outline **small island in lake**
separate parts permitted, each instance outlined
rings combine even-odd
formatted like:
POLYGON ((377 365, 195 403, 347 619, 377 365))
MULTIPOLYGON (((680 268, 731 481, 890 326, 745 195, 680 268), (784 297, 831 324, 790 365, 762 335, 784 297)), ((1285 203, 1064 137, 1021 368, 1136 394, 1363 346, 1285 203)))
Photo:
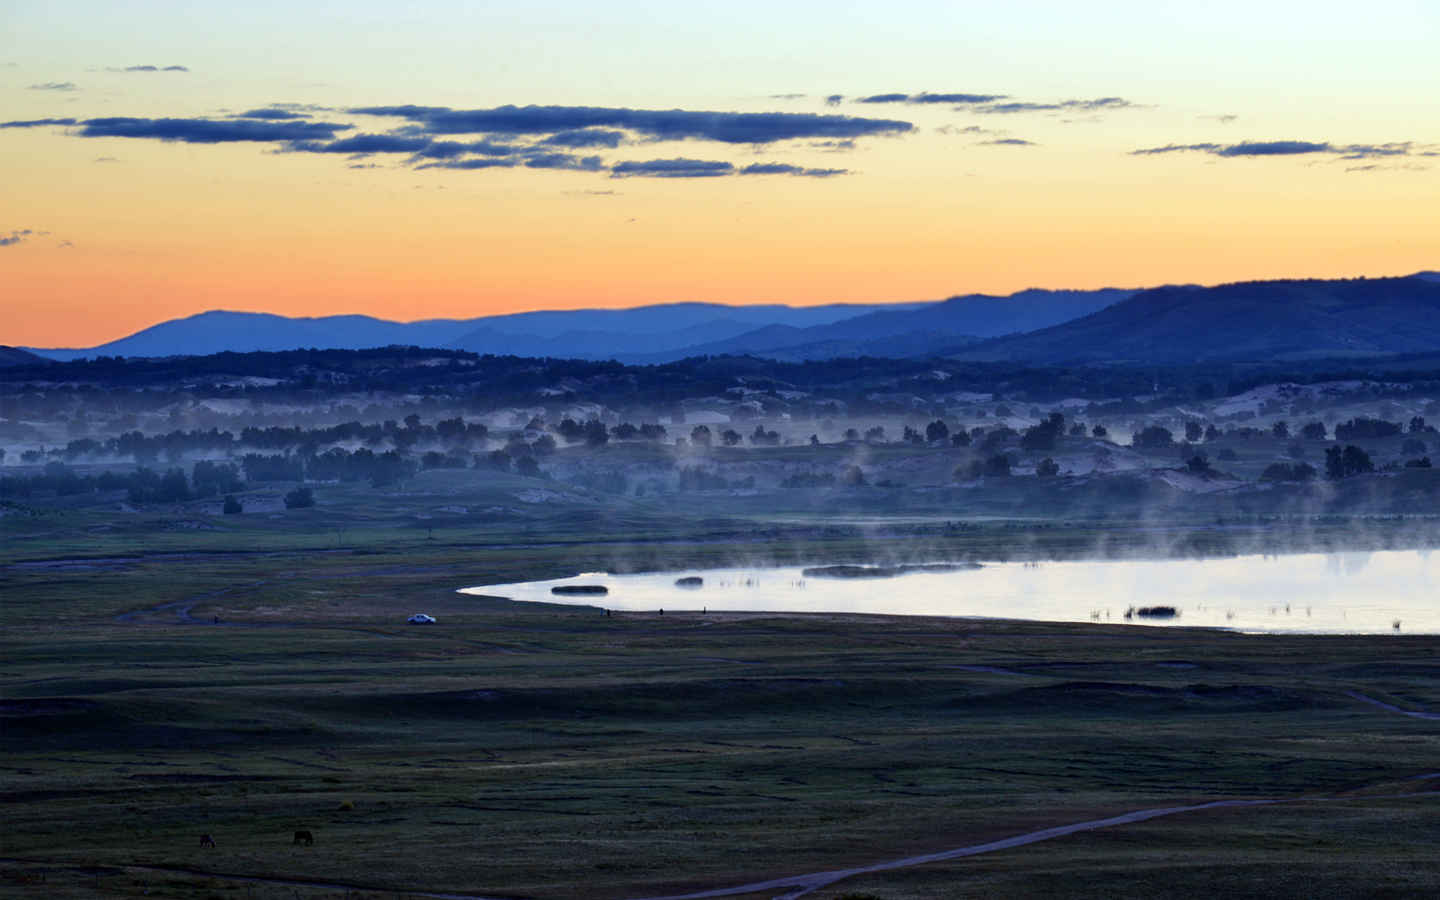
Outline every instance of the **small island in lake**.
POLYGON ((608 594, 608 587, 601 585, 562 585, 551 587, 551 593, 558 595, 604 595, 608 594))
POLYGON ((686 588, 693 589, 702 587, 704 582, 703 578, 698 576, 687 576, 675 580, 675 586, 682 588, 686 588))
POLYGON ((1131 607, 1125 613, 1126 620, 1136 616, 1152 618, 1173 618, 1179 615, 1176 608, 1172 606, 1148 606, 1139 608, 1131 607))
POLYGON ((980 563, 946 563, 887 566, 836 565, 806 568, 801 573, 806 577, 847 578, 887 578, 916 573, 940 573, 981 569, 980 563))

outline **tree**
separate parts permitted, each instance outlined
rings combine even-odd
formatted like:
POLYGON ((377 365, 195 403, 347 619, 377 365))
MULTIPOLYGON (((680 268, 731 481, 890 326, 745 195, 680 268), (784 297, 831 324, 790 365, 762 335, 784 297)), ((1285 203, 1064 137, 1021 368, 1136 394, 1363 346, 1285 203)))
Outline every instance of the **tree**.
POLYGON ((862 486, 866 484, 866 477, 860 467, 851 465, 842 474, 840 480, 843 485, 854 487, 862 486))
POLYGON ((951 445, 954 447, 967 447, 971 445, 972 441, 970 435, 962 428, 958 428, 951 434, 951 445))
POLYGON ((1167 449, 1174 445, 1173 435, 1170 430, 1158 425, 1150 425, 1134 435, 1132 439, 1132 446, 1136 448, 1167 449))
POLYGON ((724 445, 728 447, 733 447, 738 445, 742 442, 743 437, 739 432, 734 429, 727 429, 721 433, 721 438, 724 445))
MULTIPOLYGON (((510 453, 502 449, 497 449, 487 454, 484 458, 486 466, 504 472, 510 471, 512 463, 512 458, 510 453)), ((477 467, 479 467, 479 459, 477 456, 477 467)))
POLYGON ((706 425, 702 424, 694 427, 691 432, 690 436, 692 443, 701 446, 708 447, 711 445, 712 437, 711 431, 706 425))
POLYGON ((1202 453, 1197 453, 1190 457, 1186 462, 1187 471, 1191 474, 1201 476, 1205 476, 1213 473, 1213 470, 1206 455, 1202 453))
POLYGON ((1309 440, 1322 440, 1326 439, 1328 430, 1326 425, 1320 421, 1312 421, 1302 426, 1300 433, 1302 438, 1309 440))
POLYGON ((1375 471, 1373 461, 1363 449, 1353 445, 1348 445, 1342 449, 1337 446, 1326 449, 1326 477, 1332 480, 1338 480, 1375 471))
POLYGON ((1263 471, 1260 477, 1261 481, 1306 481, 1313 480, 1317 473, 1314 467, 1304 463, 1291 464, 1282 462, 1278 462, 1270 465, 1263 471))
POLYGON ((999 477, 1010 476, 1012 465, 1010 458, 1004 454, 995 454, 987 459, 984 464, 984 474, 988 476, 995 476, 999 477))
POLYGON ((315 502, 312 490, 307 487, 301 486, 285 494, 283 500, 287 509, 306 508, 315 506, 315 502))
POLYGON ((1205 428, 1204 437, 1206 441, 1214 441, 1220 439, 1221 433, 1217 426, 1212 423, 1205 428))
POLYGON ((945 441, 949 436, 950 432, 948 427, 943 420, 938 419, 929 423, 926 427, 926 438, 927 442, 934 442, 945 441))
POLYGON ((1402 430, 1400 424, 1379 419, 1363 417, 1357 417, 1347 422, 1338 424, 1334 429, 1336 440, 1377 439, 1399 435, 1402 430))
POLYGON ((239 514, 243 512, 243 505, 232 495, 228 495, 224 498, 222 510, 223 514, 230 515, 239 514))
POLYGON ((1278 439, 1284 440, 1289 438, 1290 434, 1288 423, 1284 420, 1278 420, 1272 424, 1271 432, 1273 436, 1278 439))
POLYGON ((1057 444, 1060 437, 1064 432, 1064 419, 1062 414, 1054 411, 1045 421, 1026 429, 1020 440, 1022 448, 1033 451, 1046 451, 1053 450, 1057 444))
POLYGON ((1096 424, 1091 431, 1093 437, 1099 439, 1106 439, 1108 436, 1108 430, 1104 425, 1096 424))
POLYGON ((1037 464, 1036 469, 1036 475, 1040 477, 1056 477, 1059 473, 1059 466, 1051 457, 1046 457, 1037 464))
POLYGON ((584 436, 586 444, 593 447, 605 445, 609 439, 608 431, 605 425, 597 419, 591 419, 584 425, 584 436))
POLYGON ((535 459, 531 456, 523 456, 515 464, 515 470, 518 475, 529 477, 541 477, 541 471, 535 459))
POLYGON ((156 491, 155 499, 161 502, 176 502, 190 499, 191 495, 188 483, 183 470, 175 467, 167 471, 161 479, 156 491))
POLYGON ((1204 430, 1199 422, 1195 420, 1190 420, 1185 423, 1185 437, 1188 442, 1193 443, 1199 442, 1202 438, 1204 434, 1204 430))

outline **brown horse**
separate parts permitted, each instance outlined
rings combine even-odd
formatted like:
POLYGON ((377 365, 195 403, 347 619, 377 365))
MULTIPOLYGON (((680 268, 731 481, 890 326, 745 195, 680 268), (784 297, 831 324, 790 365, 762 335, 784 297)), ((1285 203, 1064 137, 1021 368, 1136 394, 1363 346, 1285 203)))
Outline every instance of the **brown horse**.
POLYGON ((295 830, 292 845, 298 845, 302 844, 306 846, 313 846, 314 840, 312 833, 308 830, 295 830))
POLYGON ((210 848, 215 848, 216 844, 212 836, 209 833, 200 835, 200 847, 203 848, 209 847, 210 848))

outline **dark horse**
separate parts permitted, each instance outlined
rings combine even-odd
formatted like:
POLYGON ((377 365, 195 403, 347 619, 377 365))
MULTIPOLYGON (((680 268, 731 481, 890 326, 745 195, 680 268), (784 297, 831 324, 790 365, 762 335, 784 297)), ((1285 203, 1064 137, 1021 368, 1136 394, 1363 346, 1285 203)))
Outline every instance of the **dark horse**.
POLYGON ((203 848, 208 847, 213 848, 216 846, 213 837, 209 834, 202 834, 200 837, 200 847, 203 848))
POLYGON ((294 834, 292 845, 304 844, 306 846, 312 846, 314 842, 313 834, 308 830, 296 830, 294 834))

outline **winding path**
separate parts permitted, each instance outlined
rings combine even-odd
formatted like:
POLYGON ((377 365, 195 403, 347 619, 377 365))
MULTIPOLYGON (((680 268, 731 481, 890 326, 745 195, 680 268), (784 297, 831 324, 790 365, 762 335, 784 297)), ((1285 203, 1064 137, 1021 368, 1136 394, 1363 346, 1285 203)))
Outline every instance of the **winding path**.
MULTIPOLYGON (((994 841, 851 868, 810 873, 696 892, 648 897, 640 900, 700 900, 706 898, 741 895, 784 888, 790 889, 776 896, 775 900, 793 900, 813 891, 852 877, 1004 850, 1081 832, 1134 823, 1177 814, 1220 808, 1249 807, 1298 802, 1299 798, 1275 798, 1252 800, 1222 800, 1190 805, 1147 809, 1105 818, 1057 826, 994 841)), ((1349 697, 1393 713, 1428 720, 1440 720, 1440 713, 1406 710, 1353 691, 1346 691, 1349 697)), ((1413 777, 1417 781, 1439 779, 1440 772, 1413 777)))

